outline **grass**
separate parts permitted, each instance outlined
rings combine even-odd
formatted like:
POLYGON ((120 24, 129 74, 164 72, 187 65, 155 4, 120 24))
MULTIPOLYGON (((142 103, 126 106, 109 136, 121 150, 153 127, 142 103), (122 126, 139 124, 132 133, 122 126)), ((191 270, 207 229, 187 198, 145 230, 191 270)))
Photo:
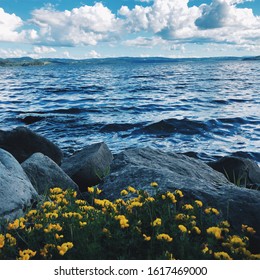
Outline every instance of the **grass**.
POLYGON ((28 209, 24 216, 11 222, 3 221, 0 234, 0 259, 80 259, 84 260, 91 259, 111 259, 115 260, 122 259, 260 259, 260 254, 252 254, 248 248, 249 240, 255 232, 251 226, 241 225, 241 233, 233 232, 228 221, 223 221, 219 210, 205 205, 200 200, 186 201, 183 193, 179 190, 171 192, 162 193, 157 183, 153 182, 150 188, 155 188, 156 194, 152 197, 146 192, 129 186, 119 194, 119 198, 113 202, 99 197, 101 192, 97 187, 88 188, 88 196, 86 200, 82 200, 74 190, 63 190, 59 188, 50 189, 44 200, 40 202, 35 209, 28 209))

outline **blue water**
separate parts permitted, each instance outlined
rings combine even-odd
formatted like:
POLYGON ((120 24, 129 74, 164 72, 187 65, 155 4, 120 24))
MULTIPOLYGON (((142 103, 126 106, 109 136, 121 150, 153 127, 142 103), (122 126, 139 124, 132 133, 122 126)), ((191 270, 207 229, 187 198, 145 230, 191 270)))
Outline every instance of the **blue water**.
POLYGON ((21 125, 25 125, 56 143, 68 154, 80 149, 88 144, 104 141, 114 153, 129 147, 139 147, 148 146, 181 153, 190 152, 205 160, 209 160, 224 155, 237 153, 241 155, 250 156, 260 163, 260 81, 259 77, 260 69, 260 61, 248 61, 229 59, 184 60, 157 62, 140 60, 119 60, 104 62, 95 61, 85 64, 66 64, 29 67, 10 67, 0 68, 0 129, 6 130, 21 125))

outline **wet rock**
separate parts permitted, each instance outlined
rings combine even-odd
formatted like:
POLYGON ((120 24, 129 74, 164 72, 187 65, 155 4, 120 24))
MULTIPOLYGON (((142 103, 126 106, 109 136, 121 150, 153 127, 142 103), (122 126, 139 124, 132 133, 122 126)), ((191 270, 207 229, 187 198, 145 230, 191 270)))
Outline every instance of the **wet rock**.
POLYGON ((207 164, 217 171, 223 173, 227 178, 231 182, 237 185, 242 187, 255 188, 260 188, 260 168, 253 160, 240 157, 236 157, 232 156, 232 157, 227 156, 213 162, 207 164))
POLYGON ((241 230, 241 224, 246 224, 254 227, 258 233, 256 238, 260 238, 260 191, 237 187, 228 181, 223 174, 214 170, 206 164, 199 160, 182 155, 173 153, 168 153, 148 148, 143 148, 139 149, 128 149, 114 156, 114 160, 111 166, 111 173, 100 186, 103 190, 103 195, 111 199, 119 197, 120 191, 130 185, 134 187, 146 190, 151 193, 154 189, 149 186, 151 182, 156 181, 163 192, 168 191, 172 191, 176 189, 182 189, 186 197, 194 198, 202 200, 203 202, 222 211, 223 219, 227 219, 231 221, 233 227, 237 230, 241 230))
POLYGON ((110 165, 112 161, 113 157, 111 152, 105 143, 100 143, 94 144, 86 147, 80 151, 76 153, 67 159, 62 163, 62 168, 72 179, 75 183, 79 186, 80 190, 85 191, 87 186, 93 186, 99 184, 105 176, 109 174, 110 169, 110 165))
POLYGON ((67 189, 69 188, 77 190, 78 186, 75 183, 56 163, 46 156, 40 153, 35 153, 28 159, 22 163, 22 166, 33 186, 39 194, 43 194, 47 192, 51 188, 55 187, 59 187, 63 189, 67 189))
POLYGON ((0 149, 0 218, 6 218, 11 220, 16 218, 22 216, 24 210, 28 207, 37 199, 38 195, 24 171, 20 165, 17 161, 11 154, 4 150, 0 149))
POLYGON ((0 148, 4 149, 13 155, 20 163, 24 161, 28 158, 33 154, 37 152, 40 152, 50 158, 60 166, 62 159, 62 152, 57 146, 47 139, 35 133, 29 129, 25 127, 18 127, 10 131, 4 131, 0 130, 0 148))

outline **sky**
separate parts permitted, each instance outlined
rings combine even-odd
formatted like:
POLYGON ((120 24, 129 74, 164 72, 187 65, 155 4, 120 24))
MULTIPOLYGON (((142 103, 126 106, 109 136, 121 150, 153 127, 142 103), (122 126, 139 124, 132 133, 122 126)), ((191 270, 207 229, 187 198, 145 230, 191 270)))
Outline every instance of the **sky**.
POLYGON ((73 0, 0 0, 0 58, 29 56, 35 58, 53 57, 78 59, 87 58, 131 56, 136 57, 170 57, 174 58, 187 57, 250 56, 260 55, 260 0, 106 0, 102 1, 84 0, 77 1, 73 0))

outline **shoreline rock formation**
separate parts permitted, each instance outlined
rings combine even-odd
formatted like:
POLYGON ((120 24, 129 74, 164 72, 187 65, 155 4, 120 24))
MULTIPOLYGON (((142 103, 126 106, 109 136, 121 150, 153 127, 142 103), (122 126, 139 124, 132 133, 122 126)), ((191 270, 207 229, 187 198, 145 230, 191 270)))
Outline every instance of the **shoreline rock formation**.
MULTIPOLYGON (((136 188, 150 191, 149 183, 156 181, 163 192, 181 189, 187 198, 200 199, 205 204, 221 210, 224 219, 228 219, 234 229, 240 230, 241 224, 246 224, 255 228, 257 232, 255 236, 256 244, 260 244, 260 190, 236 186, 232 183, 221 173, 212 168, 219 170, 219 166, 224 166, 228 163, 232 175, 232 163, 230 166, 230 160, 224 159, 214 163, 210 166, 200 160, 183 155, 149 148, 131 148, 117 154, 113 155, 105 143, 101 142, 87 146, 62 162, 62 153, 58 147, 43 137, 31 131, 27 128, 18 128, 10 132, 0 131, 0 217, 13 219, 22 215, 24 210, 34 202, 46 189, 58 186, 64 189, 69 188, 78 189, 82 192, 86 191, 87 187, 99 184, 99 188, 103 189, 104 196, 109 199, 114 199, 120 196, 120 191, 130 185, 136 188), (22 140, 16 135, 22 135, 22 140), (14 158, 17 157, 21 164, 14 158), (57 166, 61 162, 61 167, 57 166)), ((251 184, 259 184, 260 167, 250 160, 239 160, 235 159, 235 163, 239 162, 240 164, 233 164, 236 172, 243 172, 246 166, 251 184)))

